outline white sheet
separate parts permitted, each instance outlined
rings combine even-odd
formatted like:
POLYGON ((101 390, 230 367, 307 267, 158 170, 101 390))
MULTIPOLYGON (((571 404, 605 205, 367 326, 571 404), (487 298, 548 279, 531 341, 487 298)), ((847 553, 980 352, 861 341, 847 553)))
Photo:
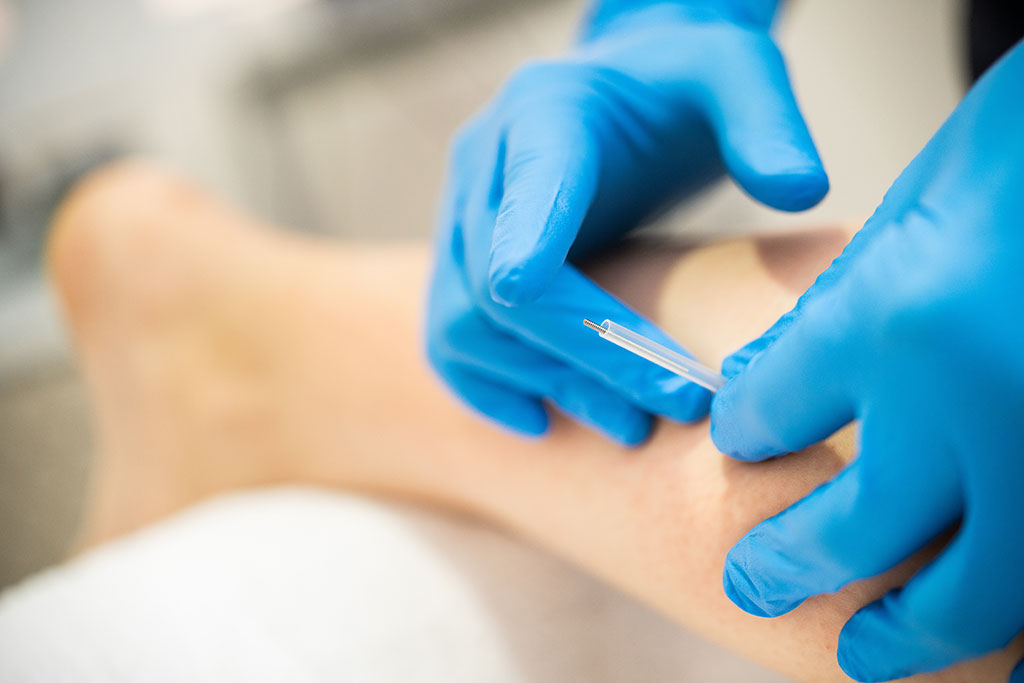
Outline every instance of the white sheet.
POLYGON ((0 595, 0 682, 292 681, 459 682, 772 681, 782 680, 725 655, 640 606, 543 553, 486 528, 418 510, 320 491, 294 488, 245 493, 217 499, 39 575, 0 595))

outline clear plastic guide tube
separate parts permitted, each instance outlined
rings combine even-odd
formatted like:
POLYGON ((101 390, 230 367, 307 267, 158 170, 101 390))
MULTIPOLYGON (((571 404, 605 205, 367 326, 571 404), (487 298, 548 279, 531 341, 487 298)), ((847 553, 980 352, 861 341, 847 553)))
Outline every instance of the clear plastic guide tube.
POLYGON ((646 337, 607 319, 600 325, 586 318, 583 324, 599 332, 602 338, 670 371, 714 392, 721 388, 727 381, 723 375, 682 354, 672 350, 646 337))

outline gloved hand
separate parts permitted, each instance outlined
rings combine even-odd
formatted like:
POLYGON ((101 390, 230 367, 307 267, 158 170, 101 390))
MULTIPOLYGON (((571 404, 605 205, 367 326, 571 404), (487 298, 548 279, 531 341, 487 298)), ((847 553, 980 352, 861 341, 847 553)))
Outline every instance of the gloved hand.
POLYGON ((801 210, 818 202, 827 190, 827 178, 793 98, 780 54, 767 33, 775 0, 632 2, 610 0, 595 11, 583 42, 564 59, 530 64, 514 75, 494 101, 463 128, 453 145, 449 183, 443 203, 434 277, 428 306, 427 343, 430 362, 461 398, 484 414, 518 431, 537 435, 546 429, 545 397, 575 417, 626 444, 639 443, 649 432, 651 412, 690 421, 707 413, 708 393, 607 343, 581 325, 583 317, 609 318, 666 342, 665 336, 564 262, 609 244, 644 218, 720 176, 722 165, 754 197, 778 209, 801 210))
POLYGON ((839 635, 838 661, 847 674, 859 681, 880 681, 938 669, 1006 645, 1024 626, 1024 302, 1024 44, 1019 44, 983 77, 889 190, 879 208, 842 254, 787 315, 765 334, 725 363, 725 373, 735 375, 712 401, 712 438, 721 451, 746 460, 758 460, 814 444, 856 417, 860 423, 859 457, 833 480, 788 509, 753 528, 729 553, 724 573, 725 591, 736 604, 754 615, 775 616, 788 612, 808 597, 887 570, 960 521, 952 542, 910 582, 854 614, 839 635))

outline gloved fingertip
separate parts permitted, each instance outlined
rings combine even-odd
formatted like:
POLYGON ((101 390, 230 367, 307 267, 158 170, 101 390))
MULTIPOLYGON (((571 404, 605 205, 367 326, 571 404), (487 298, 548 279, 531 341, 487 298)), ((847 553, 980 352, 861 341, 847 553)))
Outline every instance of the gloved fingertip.
POLYGON ((753 355, 745 350, 747 349, 742 349, 725 358, 721 365, 721 372, 725 377, 730 378, 734 377, 742 371, 750 361, 753 355))
POLYGON ((440 361, 435 358, 432 361, 441 376, 464 405, 475 413, 506 429, 524 436, 533 437, 541 436, 547 431, 549 422, 547 411, 541 401, 531 396, 518 393, 506 387, 475 375, 453 363, 440 361))
POLYGON ((817 205, 827 194, 830 186, 827 174, 819 164, 786 170, 762 176, 752 184, 751 192, 759 200, 775 209, 791 212, 803 211, 817 205))
POLYGON ((719 397, 723 390, 719 390, 712 401, 710 413, 710 423, 709 432, 712 443, 719 452, 729 457, 737 458, 740 451, 738 447, 739 436, 736 432, 735 422, 729 417, 726 409, 718 407, 723 403, 719 397))
POLYGON ((788 452, 781 444, 776 444, 771 436, 756 433, 759 422, 755 415, 740 416, 751 412, 743 406, 742 387, 742 375, 736 378, 730 380, 713 395, 710 408, 710 436, 713 444, 722 453, 731 458, 748 462, 758 462, 788 452))
POLYGON ((692 423, 705 418, 709 413, 712 397, 712 392, 696 384, 690 384, 681 393, 676 408, 669 417, 684 423, 692 423))
POLYGON ((752 598, 755 593, 749 577, 744 571, 731 564, 727 563, 723 572, 723 589, 728 599, 745 612, 754 616, 766 618, 772 616, 761 607, 757 600, 752 598))
POLYGON ((874 681, 885 681, 893 677, 879 676, 871 672, 872 668, 864 657, 864 649, 863 644, 858 642, 858 635, 862 628, 871 607, 867 607, 857 612, 847 621, 839 635, 837 651, 837 662, 846 675, 856 681, 863 683, 870 683, 874 681))
POLYGON ((515 424, 510 426, 522 435, 531 438, 539 438, 545 435, 548 430, 548 423, 545 418, 543 421, 538 420, 520 421, 515 424))
POLYGON ((613 391, 591 380, 583 378, 579 381, 561 383, 557 392, 549 398, 559 409, 571 417, 589 426, 608 438, 626 447, 634 447, 644 442, 651 432, 653 425, 653 418, 648 412, 634 405, 613 391))
POLYGON ((612 430, 607 431, 608 435, 622 445, 629 448, 634 448, 644 443, 652 433, 653 421, 650 415, 645 413, 639 413, 630 417, 612 430))
POLYGON ((545 283, 538 278, 531 278, 522 264, 512 264, 493 262, 489 274, 489 287, 492 298, 497 302, 506 306, 517 306, 536 300, 543 292, 545 283))
POLYGON ((950 663, 949 654, 950 644, 937 639, 922 638, 920 633, 916 633, 887 610, 883 598, 860 609, 846 623, 839 634, 837 650, 837 660, 840 666, 849 677, 862 683, 876 683, 909 677, 916 673, 944 668, 950 663))
POLYGON ((519 409, 511 405, 502 407, 474 405, 475 409, 489 419, 501 426, 527 438, 540 438, 549 430, 549 419, 542 405, 538 404, 519 409))
POLYGON ((691 423, 706 418, 710 407, 711 392, 703 387, 682 377, 668 372, 651 364, 641 375, 621 375, 616 379, 624 394, 630 395, 636 404, 642 406, 649 412, 681 423, 691 423), (643 388, 639 391, 629 391, 638 387, 643 388))
POLYGON ((855 648, 849 647, 839 647, 837 654, 837 661, 840 667, 846 675, 855 681, 866 683, 875 680, 868 674, 863 662, 857 655, 855 648))
POLYGON ((716 393, 711 401, 710 414, 710 436, 713 444, 720 453, 734 459, 752 462, 764 459, 751 452, 746 443, 739 421, 733 417, 728 394, 730 381, 716 393))
POLYGON ((793 591, 777 579, 774 571, 785 562, 775 549, 765 546, 763 535, 752 532, 739 541, 727 554, 723 576, 723 585, 729 598, 744 611, 758 617, 777 617, 789 612, 799 605, 805 597, 801 595, 794 597, 793 591))
POLYGON ((751 342, 734 352, 723 360, 721 367, 721 371, 727 378, 731 378, 737 375, 751 362, 753 358, 767 346, 768 341, 764 336, 751 342))
POLYGON ((1009 683, 1024 683, 1024 659, 1021 659, 1014 668, 1009 677, 1009 683))

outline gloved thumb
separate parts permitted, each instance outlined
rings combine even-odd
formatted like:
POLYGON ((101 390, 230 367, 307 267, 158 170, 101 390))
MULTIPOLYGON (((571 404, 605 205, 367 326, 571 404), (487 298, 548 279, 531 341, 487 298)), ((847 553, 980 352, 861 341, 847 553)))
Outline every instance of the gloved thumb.
POLYGON ((504 168, 500 202, 492 242, 489 270, 491 296, 500 303, 514 305, 534 300, 543 293, 564 262, 581 226, 596 192, 600 165, 598 148, 577 115, 552 111, 526 113, 514 121, 507 132, 504 149, 504 168))
POLYGON ((731 176, 753 198, 773 208, 788 211, 801 211, 816 205, 829 190, 828 178, 795 99, 782 56, 772 40, 766 33, 746 31, 734 36, 709 69, 701 104, 714 131, 723 160, 731 176))

